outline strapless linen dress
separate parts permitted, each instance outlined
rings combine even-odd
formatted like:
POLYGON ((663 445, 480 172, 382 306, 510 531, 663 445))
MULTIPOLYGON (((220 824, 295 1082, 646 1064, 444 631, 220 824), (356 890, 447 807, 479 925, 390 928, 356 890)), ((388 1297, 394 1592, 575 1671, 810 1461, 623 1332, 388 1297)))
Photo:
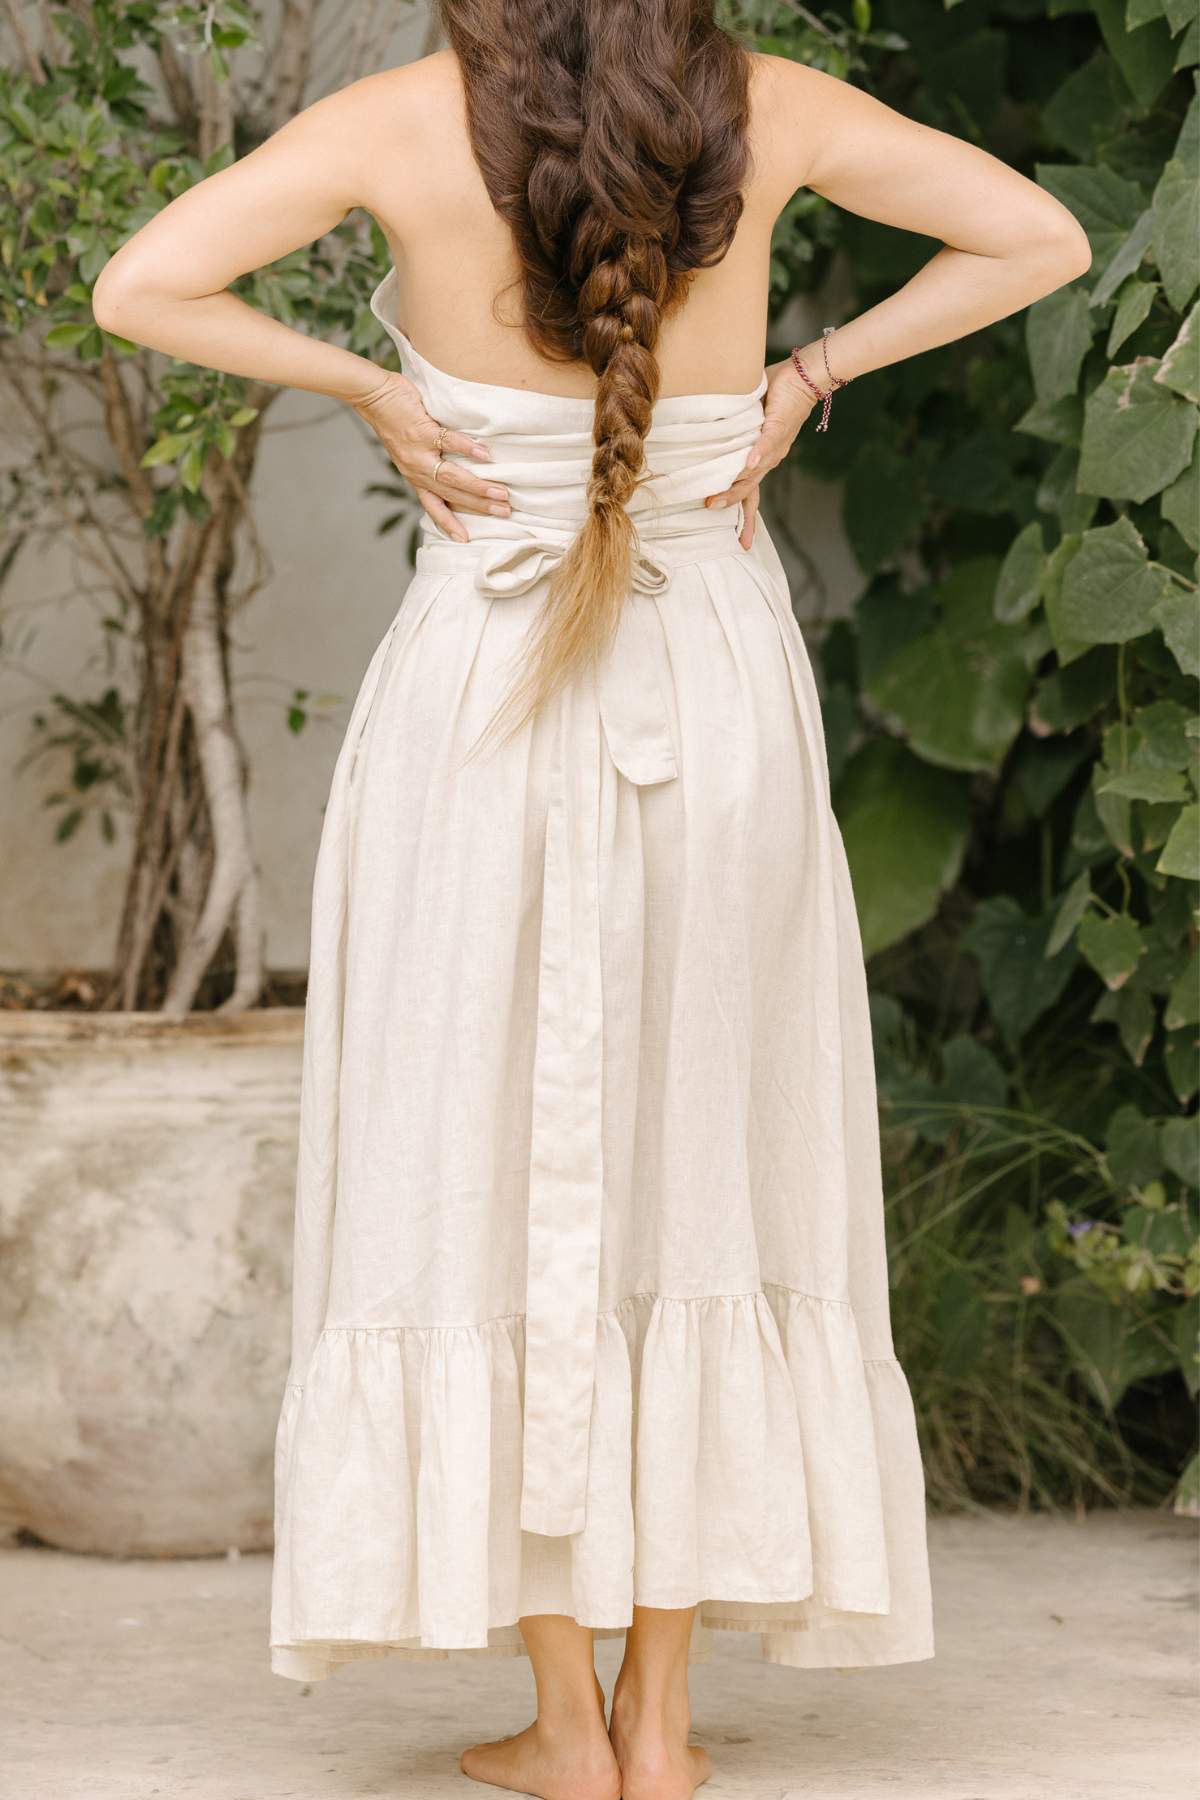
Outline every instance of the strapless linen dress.
POLYGON ((331 780, 312 892, 296 1202, 292 1362, 278 1424, 271 1664, 279 1675, 310 1681, 361 1657, 520 1652, 519 1616, 564 1613, 604 1635, 624 1630, 635 1606, 698 1607, 690 1656, 704 1659, 716 1628, 758 1632, 765 1659, 798 1667, 878 1665, 933 1655, 923 1478, 910 1392, 891 1339, 874 1075, 863 958, 845 856, 831 807, 818 698, 780 560, 761 519, 750 552, 737 543, 741 509, 703 507, 739 473, 761 424, 764 389, 661 398, 645 445, 651 477, 631 503, 641 545, 616 639, 597 671, 578 678, 506 745, 463 760, 504 691, 556 564, 583 518, 592 447, 592 402, 452 377, 422 358, 396 323, 394 269, 371 300, 433 418, 486 441, 513 508, 507 520, 460 513, 472 541, 458 545, 426 520, 415 573, 365 671, 331 780))

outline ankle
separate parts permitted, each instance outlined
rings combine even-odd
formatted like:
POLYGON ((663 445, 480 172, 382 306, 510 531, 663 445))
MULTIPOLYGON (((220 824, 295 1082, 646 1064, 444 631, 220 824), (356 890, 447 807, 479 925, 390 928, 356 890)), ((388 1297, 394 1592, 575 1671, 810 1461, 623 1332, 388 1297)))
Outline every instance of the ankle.
POLYGON ((575 1695, 557 1695, 551 1700, 539 1699, 537 1714, 537 1727, 540 1735, 548 1741, 578 1740, 588 1736, 604 1737, 605 1731, 602 1698, 593 1693, 575 1695))
POLYGON ((611 1712, 611 1723, 624 1734, 652 1732, 686 1737, 691 1727, 690 1699, 685 1671, 666 1681, 647 1682, 635 1673, 619 1675, 614 1690, 611 1712))

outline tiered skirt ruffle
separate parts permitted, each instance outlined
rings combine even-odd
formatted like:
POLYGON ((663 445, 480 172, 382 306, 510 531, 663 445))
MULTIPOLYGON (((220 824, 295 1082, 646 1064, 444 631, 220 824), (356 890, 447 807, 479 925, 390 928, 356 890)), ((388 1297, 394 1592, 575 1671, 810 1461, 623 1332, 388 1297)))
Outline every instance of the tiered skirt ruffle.
POLYGON ((634 1607, 697 1607, 692 1660, 708 1654, 711 1629, 758 1631, 765 1660, 798 1667, 878 1665, 932 1656, 922 1467, 909 1388, 896 1358, 864 1358, 852 1306, 768 1283, 758 1292, 687 1298, 635 1294, 599 1316, 585 1528, 571 1537, 545 1537, 520 1531, 523 1321, 519 1314, 472 1326, 325 1329, 300 1384, 287 1391, 276 1443, 276 1572, 271 1637, 274 1672, 301 1680, 321 1679, 342 1663, 367 1657, 521 1653, 520 1616, 562 1613, 605 1635, 627 1628, 634 1607))

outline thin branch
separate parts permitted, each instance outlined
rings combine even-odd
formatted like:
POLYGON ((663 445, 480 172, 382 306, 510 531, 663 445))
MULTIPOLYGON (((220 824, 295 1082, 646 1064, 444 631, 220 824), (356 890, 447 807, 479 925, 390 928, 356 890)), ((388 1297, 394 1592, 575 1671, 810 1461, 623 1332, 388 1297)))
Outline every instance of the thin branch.
POLYGON ((280 29, 275 55, 275 90, 272 111, 273 126, 277 130, 299 111, 302 105, 311 61, 315 0, 282 0, 280 29))
POLYGON ((47 78, 43 66, 32 41, 26 31, 18 0, 4 0, 5 11, 8 17, 11 28, 16 39, 30 80, 37 85, 44 84, 47 78))

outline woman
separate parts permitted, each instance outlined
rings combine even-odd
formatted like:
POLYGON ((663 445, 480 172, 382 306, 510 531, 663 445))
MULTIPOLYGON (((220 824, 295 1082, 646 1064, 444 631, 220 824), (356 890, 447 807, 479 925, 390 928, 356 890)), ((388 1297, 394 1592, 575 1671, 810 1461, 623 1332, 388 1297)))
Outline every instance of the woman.
POLYGON ((427 513, 416 574, 365 675, 335 770, 315 876, 297 1200, 293 1364, 279 1428, 272 1666, 304 1680, 366 1655, 528 1650, 537 1688, 535 1724, 461 1758, 476 1780, 557 1800, 679 1800, 711 1772, 706 1753, 689 1745, 688 1667, 712 1627, 759 1631, 765 1658, 798 1667, 885 1664, 932 1655, 921 1472, 909 1394, 890 1339, 873 1079, 862 958, 841 842, 831 815, 817 702, 778 556, 756 517, 759 488, 823 395, 1020 309, 1088 268, 1085 234, 1054 198, 975 147, 912 122, 835 78, 734 44, 703 0, 443 0, 449 49, 339 91, 165 209, 112 258, 94 292, 101 326, 195 363, 344 399, 375 430, 427 513), (799 187, 943 245, 896 295, 764 372, 769 242, 779 212, 799 187), (319 237, 357 206, 378 220, 395 260, 372 305, 402 354, 399 375, 258 315, 226 290, 233 279, 319 237), (627 1634, 609 1722, 591 1661, 594 1632, 627 1634))

